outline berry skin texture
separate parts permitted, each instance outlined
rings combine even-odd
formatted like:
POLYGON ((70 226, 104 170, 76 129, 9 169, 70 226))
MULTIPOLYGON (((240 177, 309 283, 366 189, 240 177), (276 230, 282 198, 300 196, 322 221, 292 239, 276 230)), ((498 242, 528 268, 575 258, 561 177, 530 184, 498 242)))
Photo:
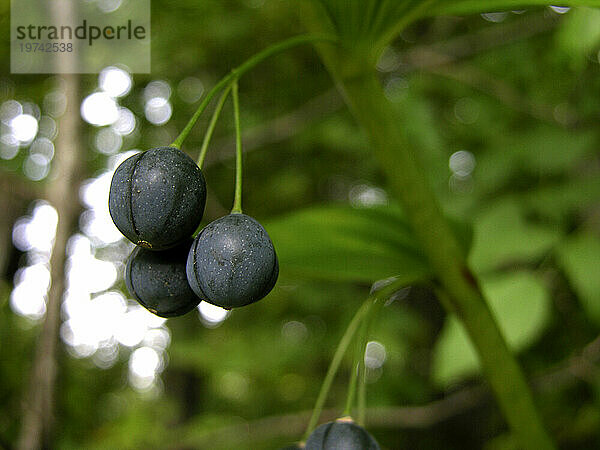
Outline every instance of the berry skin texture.
POLYGON ((137 246, 130 255, 127 261, 125 271, 125 280, 126 286, 132 296, 143 306, 155 315, 166 318, 182 315, 192 310, 199 304, 200 300, 189 286, 186 275, 185 266, 187 255, 192 242, 191 238, 178 246, 164 251, 152 251, 137 246))
POLYGON ((306 441, 305 450, 380 450, 380 446, 370 434, 363 428, 350 421, 341 420, 324 424, 316 428, 306 441))
POLYGON ((126 160, 116 169, 111 182, 109 197, 109 211, 114 223, 124 236, 137 245, 154 250, 163 250, 176 245, 192 235, 200 223, 204 210, 206 199, 206 186, 203 174, 197 165, 187 154, 173 147, 159 147, 134 155, 126 160))
POLYGON ((187 274, 190 285, 199 297, 208 302, 227 309, 248 305, 265 297, 272 289, 277 281, 279 266, 274 247, 267 233, 260 223, 251 217, 240 213, 233 213, 215 220, 204 228, 196 237, 190 251, 187 262, 187 274))

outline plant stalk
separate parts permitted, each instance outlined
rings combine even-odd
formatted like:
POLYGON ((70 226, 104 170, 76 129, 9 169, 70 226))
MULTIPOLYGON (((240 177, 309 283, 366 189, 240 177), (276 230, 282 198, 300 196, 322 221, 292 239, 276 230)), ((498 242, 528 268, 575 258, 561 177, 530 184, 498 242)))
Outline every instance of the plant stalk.
POLYGON ((234 204, 231 213, 242 213, 242 167, 243 161, 241 132, 239 104, 238 87, 237 78, 232 84, 232 94, 234 115, 234 119, 236 142, 236 161, 235 184, 234 204))
POLYGON ((367 346, 373 322, 377 319, 381 310, 385 305, 386 299, 381 299, 377 302, 375 302, 374 306, 371 310, 369 315, 363 323, 360 339, 361 343, 359 360, 358 361, 358 391, 357 406, 356 423, 361 426, 365 426, 367 397, 366 393, 367 383, 366 373, 367 373, 365 361, 367 346))
MULTIPOLYGON (((418 161, 415 153, 408 143, 401 127, 401 122, 393 106, 387 99, 370 63, 371 55, 356 54, 351 49, 316 45, 321 57, 360 125, 366 130, 376 157, 385 173, 394 196, 400 201, 425 254, 439 282, 448 295, 452 310, 463 323, 477 351, 482 368, 507 422, 523 448, 532 449, 551 449, 556 448, 544 427, 534 404, 532 395, 518 362, 508 347, 486 302, 475 278, 467 265, 465 253, 443 215, 437 200, 418 161)), ((303 11, 303 18, 311 32, 329 32, 329 25, 318 11, 308 8, 303 11)))
POLYGON ((207 152, 209 144, 211 139, 217 122, 223 107, 225 101, 230 91, 230 86, 228 86, 223 92, 221 96, 218 101, 212 116, 208 127, 203 140, 202 146, 200 150, 197 162, 198 167, 201 169, 203 165, 207 152))
POLYGON ((353 317, 337 347, 320 390, 309 422, 302 440, 305 441, 314 429, 322 412, 326 399, 335 376, 340 366, 344 355, 360 325, 368 315, 373 306, 382 303, 394 293, 408 284, 405 280, 394 280, 380 288, 372 291, 353 317))
POLYGON ((323 382, 314 408, 305 433, 302 440, 306 441, 314 429, 317 423, 322 411, 328 394, 344 355, 352 340, 361 322, 372 306, 373 298, 368 298, 361 306, 352 319, 337 347, 323 382))

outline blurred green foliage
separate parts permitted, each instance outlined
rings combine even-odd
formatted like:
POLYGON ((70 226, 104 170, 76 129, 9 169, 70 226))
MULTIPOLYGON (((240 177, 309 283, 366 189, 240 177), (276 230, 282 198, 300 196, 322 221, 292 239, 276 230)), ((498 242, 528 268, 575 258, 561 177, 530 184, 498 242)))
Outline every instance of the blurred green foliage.
MULTIPOLYGON (((377 320, 371 338, 385 345, 388 355, 383 367, 369 372, 368 407, 390 408, 383 419, 375 411, 369 428, 384 448, 510 448, 500 413, 488 397, 477 397, 465 408, 451 396, 481 384, 475 355, 459 323, 441 310, 429 281, 431 274, 401 214, 387 194, 382 173, 370 154, 368 142, 332 88, 331 81, 312 48, 302 46, 265 62, 240 81, 242 127, 253 132, 245 159, 244 210, 265 224, 281 257, 281 277, 273 293, 260 303, 235 311, 219 328, 205 328, 194 313, 168 322, 171 340, 159 395, 138 394, 127 383, 128 348, 121 348, 118 364, 106 370, 61 350, 58 386, 56 449, 220 448, 271 449, 299 439, 307 417, 284 417, 311 409, 337 342, 374 280, 399 275, 411 286, 388 305, 377 320), (446 397, 449 415, 427 406, 419 423, 403 417, 403 407, 428 404, 446 397)), ((379 63, 381 80, 404 120, 397 125, 406 129, 448 216, 473 232, 469 258, 505 336, 531 378, 544 417, 563 448, 600 448, 600 349, 589 345, 600 332, 600 218, 600 132, 597 125, 600 108, 599 11, 575 8, 563 15, 542 6, 485 20, 479 15, 435 17, 415 22, 390 44, 388 64, 379 63), (475 157, 471 170, 449 169, 449 158, 461 150, 475 157)), ((141 118, 137 131, 124 139, 122 150, 166 145, 174 139, 196 107, 175 94, 180 81, 193 75, 202 81, 205 91, 237 64, 268 45, 302 31, 292 3, 272 0, 181 1, 152 1, 152 74, 134 76, 134 90, 121 102, 141 118), (166 80, 173 89, 173 118, 164 126, 154 126, 143 119, 143 87, 155 79, 166 80)), ((0 289, 0 445, 10 448, 19 430, 20 407, 39 325, 13 314, 8 303, 13 273, 7 273, 0 289)), ((207 223, 230 209, 233 195, 233 160, 231 108, 226 104, 204 172, 210 190, 207 223)), ((9 74, 7 1, 0 8, 1 102, 12 98, 40 103, 53 84, 51 76, 9 74)), ((104 169, 107 157, 91 149, 95 128, 86 125, 82 145, 90 178, 104 169)), ((349 359, 332 390, 328 404, 342 412, 350 363, 349 359)), ((183 149, 193 155, 199 150, 208 115, 199 122, 183 149)), ((20 156, 0 163, 2 176, 23 178, 20 156)), ((96 75, 81 76, 84 96, 96 89, 96 75)), ((474 2, 463 1, 438 11, 467 13, 474 2)))

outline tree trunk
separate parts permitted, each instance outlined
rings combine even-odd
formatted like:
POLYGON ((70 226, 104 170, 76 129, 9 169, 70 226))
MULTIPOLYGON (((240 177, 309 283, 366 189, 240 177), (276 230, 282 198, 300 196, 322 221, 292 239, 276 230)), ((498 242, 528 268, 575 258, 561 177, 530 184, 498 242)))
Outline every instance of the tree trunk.
MULTIPOLYGON (((55 154, 46 197, 58 213, 58 223, 55 241, 50 261, 52 282, 47 301, 46 315, 38 341, 25 400, 22 426, 17 446, 21 450, 34 450, 44 447, 51 448, 52 431, 54 420, 55 386, 57 371, 57 350, 59 337, 61 300, 64 289, 66 249, 67 242, 76 226, 80 210, 78 191, 81 179, 83 159, 80 146, 79 87, 79 76, 75 74, 63 75, 67 107, 58 124, 59 131, 55 144, 55 154)), ((61 7, 51 4, 51 13, 58 23, 69 23, 73 12, 72 8, 61 7)), ((56 59, 57 65, 66 72, 73 72, 75 61, 58 52, 56 59)))

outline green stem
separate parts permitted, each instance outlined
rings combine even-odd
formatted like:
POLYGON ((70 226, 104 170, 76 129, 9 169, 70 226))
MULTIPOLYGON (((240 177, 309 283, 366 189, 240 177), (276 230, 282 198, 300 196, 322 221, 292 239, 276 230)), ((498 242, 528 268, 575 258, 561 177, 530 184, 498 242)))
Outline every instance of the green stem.
POLYGON ((356 338, 355 347, 347 395, 345 407, 342 416, 352 416, 352 409, 354 405, 354 399, 356 394, 360 368, 361 366, 361 358, 364 358, 364 351, 366 331, 366 327, 372 315, 371 311, 375 308, 370 308, 361 324, 358 334, 356 338))
MULTIPOLYGON (((467 265, 465 253, 443 215, 437 200, 417 159, 416 154, 407 141, 395 108, 387 99, 372 67, 364 62, 372 60, 366 55, 353 53, 352 49, 330 48, 318 46, 321 57, 344 96, 351 110, 370 138, 375 155, 387 177, 391 191, 400 200, 417 239, 442 287, 447 293, 452 310, 463 323, 477 351, 482 369, 494 393, 507 422, 523 448, 550 449, 556 448, 544 427, 534 404, 532 395, 519 364, 507 345, 472 273, 467 265)), ((329 24, 318 10, 309 7, 303 11, 303 17, 311 31, 322 32, 329 29, 329 24)))
POLYGON ((366 348, 366 342, 362 353, 362 360, 359 365, 359 371, 358 375, 359 379, 358 392, 357 412, 356 419, 356 423, 360 426, 365 426, 366 410, 366 369, 364 361, 365 352, 366 348))
MULTIPOLYGON (((342 416, 352 416, 352 410, 354 402, 355 392, 356 394, 359 365, 356 361, 356 357, 352 365, 347 395, 345 407, 343 411, 342 416)), ((361 348, 358 344, 356 348, 361 348)))
POLYGON ((232 94, 234 114, 234 118, 236 142, 236 164, 235 185, 234 204, 231 213, 242 213, 242 145, 239 106, 238 87, 237 79, 232 84, 232 94))
POLYGON ((382 299, 375 303, 363 325, 360 338, 361 344, 361 349, 360 353, 358 378, 359 382, 358 387, 358 399, 356 423, 361 426, 365 426, 366 408, 366 369, 365 362, 366 348, 368 343, 371 327, 385 303, 385 300, 382 299))
POLYGON ((361 306, 355 314, 351 321, 338 345, 330 364, 321 388, 305 433, 302 440, 306 441, 314 429, 321 414, 324 404, 333 381, 341 363, 344 355, 352 339, 362 320, 369 310, 372 305, 373 298, 369 297, 361 306))
POLYGON ((230 73, 219 81, 206 95, 195 112, 179 135, 171 145, 170 147, 181 148, 181 146, 200 116, 204 111, 217 92, 230 83, 234 78, 233 73, 230 73))
POLYGON ((355 314, 340 341, 332 359, 318 395, 314 408, 302 441, 305 441, 314 429, 320 416, 326 399, 333 381, 342 361, 343 357, 355 334, 360 324, 371 308, 371 306, 379 300, 381 302, 402 287, 410 284, 410 282, 404 279, 400 279, 391 282, 385 285, 376 291, 371 293, 355 314))
MULTIPOLYGON (((364 362, 365 352, 370 325, 372 322, 375 310, 378 310, 383 303, 382 301, 376 301, 373 306, 368 312, 361 324, 356 340, 355 351, 353 358, 353 365, 349 385, 345 409, 342 416, 352 416, 352 409, 354 405, 354 399, 358 388, 358 417, 362 417, 364 423, 364 404, 361 406, 361 396, 365 396, 364 362)), ((362 424, 357 420, 358 425, 362 424)), ((364 397, 362 400, 364 402, 364 397)))
POLYGON ((200 116, 206 108, 213 97, 223 88, 228 85, 233 81, 239 78, 245 73, 270 56, 280 53, 301 44, 319 42, 337 42, 337 39, 329 36, 319 35, 300 35, 288 39, 275 44, 259 52, 251 57, 239 66, 235 68, 227 75, 220 80, 206 95, 180 134, 170 146, 180 148, 200 116))
POLYGON ((221 112, 222 108, 231 88, 230 84, 223 92, 219 99, 212 116, 210 122, 203 140, 202 146, 198 158, 197 164, 201 169, 205 159, 210 141, 212 137, 215 127, 221 112))

